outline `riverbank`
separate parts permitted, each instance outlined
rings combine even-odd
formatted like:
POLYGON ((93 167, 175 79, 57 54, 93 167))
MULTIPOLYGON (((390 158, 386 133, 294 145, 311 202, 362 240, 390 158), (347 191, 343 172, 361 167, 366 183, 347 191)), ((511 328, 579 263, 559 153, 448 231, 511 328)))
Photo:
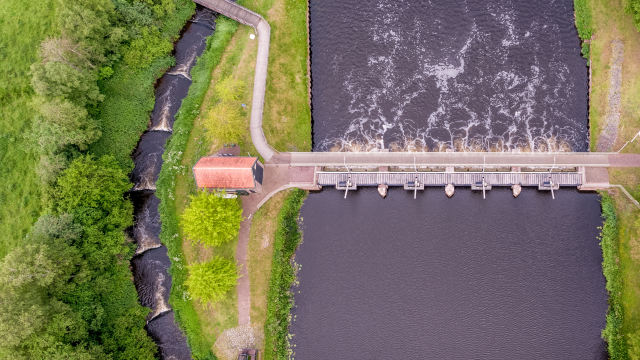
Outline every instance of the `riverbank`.
MULTIPOLYGON (((640 66, 636 60, 640 53, 640 35, 630 14, 625 13, 623 1, 589 0, 576 0, 576 9, 579 3, 585 3, 588 11, 586 24, 593 30, 589 48, 591 72, 590 119, 591 151, 601 150, 618 151, 640 131, 640 66)), ((640 225, 637 221, 640 212, 619 189, 612 189, 603 194, 603 214, 605 221, 602 234, 603 270, 607 279, 607 289, 610 294, 610 308, 603 337, 608 341, 609 354, 612 359, 638 358, 640 351, 638 341, 640 326, 640 284, 636 278, 640 268, 640 245, 637 239, 640 225)), ((640 168, 609 168, 610 183, 623 185, 637 200, 640 195, 640 168)), ((620 153, 640 153, 640 140, 626 145, 620 153)))
MULTIPOLYGON (((170 252, 178 254, 188 264, 198 261, 205 261, 217 255, 233 258, 236 254, 237 240, 216 248, 205 248, 183 238, 177 220, 188 204, 188 196, 194 194, 196 190, 191 168, 200 157, 217 153, 228 141, 207 136, 205 123, 209 113, 219 101, 214 86, 225 79, 230 78, 244 83, 246 90, 239 96, 240 102, 247 105, 241 113, 247 127, 241 129, 240 154, 258 155, 250 140, 249 122, 255 64, 257 51, 257 41, 249 38, 253 31, 251 27, 234 25, 238 28, 230 35, 213 71, 209 71, 205 89, 200 97, 187 105, 185 100, 175 123, 181 127, 174 135, 168 146, 165 161, 158 186, 164 204, 166 199, 172 204, 161 208, 163 228, 163 242, 170 240, 175 247, 170 248, 170 252)), ((271 41, 263 123, 267 139, 277 150, 284 151, 294 150, 307 151, 311 150, 311 128, 307 68, 308 55, 306 22, 307 2, 299 0, 254 0, 250 1, 239 1, 240 4, 264 16, 271 27, 271 41)), ((254 217, 248 247, 247 267, 249 276, 251 305, 250 313, 251 325, 254 329, 263 329, 266 316, 267 296, 272 246, 273 240, 264 243, 264 237, 273 239, 274 215, 279 213, 286 194, 280 194, 267 203, 254 217)), ((186 333, 197 333, 198 341, 202 348, 213 348, 216 342, 225 331, 238 328, 238 292, 234 289, 220 302, 209 308, 189 302, 191 309, 185 319, 178 321, 188 323, 193 328, 186 333)), ((175 294, 182 293, 183 289, 179 288, 186 276, 186 269, 173 269, 175 294), (176 271, 182 275, 176 276, 176 271)), ((224 349, 215 349, 218 356, 224 355, 224 349)), ((173 290, 171 305, 175 305, 173 290)))

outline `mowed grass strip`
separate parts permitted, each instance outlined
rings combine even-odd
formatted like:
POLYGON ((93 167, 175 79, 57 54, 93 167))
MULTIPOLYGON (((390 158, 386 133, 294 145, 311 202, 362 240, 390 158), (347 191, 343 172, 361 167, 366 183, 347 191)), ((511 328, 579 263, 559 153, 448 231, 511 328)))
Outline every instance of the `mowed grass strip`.
MULTIPOLYGON (((231 38, 219 63, 211 75, 211 80, 198 114, 195 119, 182 159, 182 166, 185 170, 177 174, 175 186, 175 200, 176 212, 179 217, 189 203, 189 195, 193 195, 197 191, 191 168, 200 157, 212 154, 224 145, 223 140, 210 139, 206 134, 204 120, 210 110, 214 107, 218 100, 214 88, 219 81, 231 76, 246 83, 247 90, 241 95, 242 103, 250 105, 252 94, 255 59, 257 52, 257 42, 249 39, 252 28, 245 26, 233 28, 235 33, 231 38)), ((193 306, 201 325, 201 333, 211 349, 224 330, 238 326, 237 290, 233 289, 227 293, 224 299, 209 307, 193 302, 193 306)), ((183 239, 182 248, 187 264, 209 261, 218 255, 235 260, 237 239, 218 247, 204 247, 185 237, 180 229, 180 235, 183 239)), ((241 145, 241 155, 258 155, 251 142, 248 127, 250 114, 250 110, 245 110, 243 114, 247 125, 244 132, 244 141, 241 145)))
POLYGON ((40 198, 41 194, 41 184, 34 170, 38 160, 35 154, 30 153, 24 136, 30 128, 35 112, 31 105, 33 92, 30 86, 31 77, 29 73, 31 64, 37 61, 40 42, 49 36, 55 35, 53 31, 56 18, 56 0, 45 0, 37 2, 28 2, 16 0, 5 0, 0 7, 0 177, 3 181, 0 185, 0 247, 0 258, 4 257, 23 238, 40 214, 41 208, 40 198))
MULTIPOLYGON (((619 40, 624 44, 624 60, 622 66, 621 102, 622 106, 618 137, 612 151, 617 151, 640 130, 640 61, 640 34, 634 24, 631 15, 625 13, 623 0, 588 0, 592 18, 591 24, 594 30, 593 37, 590 47, 591 55, 592 86, 590 101, 590 119, 591 137, 590 142, 592 151, 595 151, 598 138, 603 129, 608 103, 610 76, 609 72, 611 63, 612 41, 619 40)), ((622 153, 640 153, 640 141, 636 141, 626 146, 622 153)))
POLYGON ((274 196, 261 207, 255 214, 253 218, 248 249, 248 265, 251 288, 251 304, 250 317, 253 324, 265 324, 267 317, 267 299, 271 274, 272 262, 276 232, 278 225, 278 215, 290 191, 282 191, 274 196))

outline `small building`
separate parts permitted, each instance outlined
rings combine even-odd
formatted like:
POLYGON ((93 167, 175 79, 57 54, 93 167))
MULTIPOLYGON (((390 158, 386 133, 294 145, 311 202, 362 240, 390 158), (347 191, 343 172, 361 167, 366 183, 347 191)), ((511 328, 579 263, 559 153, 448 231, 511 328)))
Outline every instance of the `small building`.
POLYGON ((201 157, 192 169, 197 187, 205 189, 225 189, 227 193, 234 193, 240 195, 247 195, 261 192, 264 172, 263 167, 257 157, 219 156, 201 157))

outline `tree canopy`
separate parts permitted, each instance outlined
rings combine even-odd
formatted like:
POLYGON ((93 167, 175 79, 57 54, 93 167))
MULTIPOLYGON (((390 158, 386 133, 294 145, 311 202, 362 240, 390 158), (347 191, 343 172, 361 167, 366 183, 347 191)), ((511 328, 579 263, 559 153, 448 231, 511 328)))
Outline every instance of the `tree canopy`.
POLYGON ((213 141, 219 140, 225 142, 234 143, 238 143, 242 142, 247 126, 244 112, 239 101, 246 89, 244 82, 229 77, 216 84, 215 91, 219 99, 219 103, 210 110, 205 120, 205 127, 207 130, 207 136, 213 141))
POLYGON ((96 159, 89 155, 77 157, 53 184, 48 214, 41 216, 25 239, 25 245, 12 250, 0 263, 0 302, 3 310, 0 314, 0 358, 16 359, 154 359, 156 348, 144 329, 145 318, 149 310, 139 305, 129 269, 126 265, 133 253, 134 246, 125 240, 124 229, 132 224, 132 204, 123 195, 130 187, 127 177, 111 156, 96 159))
POLYGON ((191 296, 199 301, 203 304, 214 303, 223 298, 225 294, 234 287, 239 276, 238 269, 233 261, 218 256, 208 262, 194 264, 188 266, 189 276, 185 283, 191 296))
POLYGON ((191 202, 181 217, 183 228, 186 234, 191 240, 203 243, 208 246, 218 246, 231 240, 237 237, 240 229, 240 223, 242 219, 242 209, 238 200, 223 198, 220 193, 210 193, 202 191, 195 196, 190 196, 191 202))

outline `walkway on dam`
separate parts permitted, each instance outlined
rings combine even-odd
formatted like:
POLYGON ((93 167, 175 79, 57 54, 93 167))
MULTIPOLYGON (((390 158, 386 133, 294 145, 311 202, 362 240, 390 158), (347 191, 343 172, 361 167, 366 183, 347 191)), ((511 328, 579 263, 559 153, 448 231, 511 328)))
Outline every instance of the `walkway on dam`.
POLYGON ((428 152, 424 153, 412 152, 370 152, 366 153, 336 152, 318 152, 316 153, 279 153, 273 156, 270 162, 276 164, 288 164, 292 166, 361 167, 374 166, 403 166, 407 167, 420 166, 437 166, 510 167, 607 167, 640 167, 640 154, 625 154, 584 152, 534 153, 502 152, 428 152))

